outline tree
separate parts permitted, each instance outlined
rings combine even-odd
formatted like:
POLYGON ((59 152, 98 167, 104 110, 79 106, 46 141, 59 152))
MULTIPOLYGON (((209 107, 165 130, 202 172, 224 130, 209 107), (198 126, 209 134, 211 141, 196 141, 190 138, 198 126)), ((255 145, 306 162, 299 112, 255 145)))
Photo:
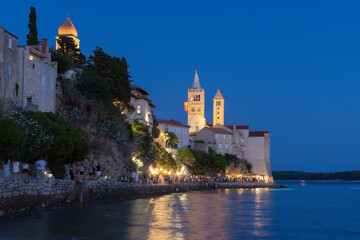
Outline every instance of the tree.
POLYGON ((31 6, 30 8, 29 21, 28 27, 29 29, 29 33, 27 36, 27 44, 30 45, 39 45, 40 43, 38 40, 38 35, 36 23, 36 12, 35 8, 31 6))
POLYGON ((175 133, 171 132, 166 132, 165 135, 166 147, 173 145, 171 144, 175 144, 179 143, 178 137, 177 137, 175 133))
POLYGON ((102 48, 96 47, 97 48, 93 51, 94 55, 89 56, 90 64, 88 65, 100 75, 107 83, 110 91, 112 95, 113 101, 119 102, 120 107, 132 110, 134 109, 129 104, 131 96, 130 81, 130 76, 128 72, 128 65, 125 58, 121 58, 113 57, 104 52, 102 48))
POLYGON ((16 157, 19 161, 32 163, 40 157, 47 159, 49 166, 55 177, 59 178, 63 177, 64 164, 66 164, 78 161, 82 161, 88 153, 89 149, 88 143, 82 138, 80 130, 76 128, 69 122, 67 122, 50 112, 37 112, 28 111, 20 113, 15 113, 12 117, 15 121, 23 130, 23 137, 24 141, 16 157))
POLYGON ((58 48, 56 51, 65 56, 67 55, 71 57, 74 66, 82 66, 86 64, 87 62, 86 58, 81 52, 74 40, 73 38, 65 36, 60 36, 57 40, 58 48))
POLYGON ((58 68, 58 73, 65 73, 65 72, 73 67, 73 60, 71 55, 67 54, 63 54, 59 51, 57 51, 52 48, 50 49, 51 55, 51 61, 53 61, 57 62, 58 68))
POLYGON ((196 160, 194 156, 191 151, 192 150, 186 149, 180 149, 178 153, 178 158, 181 163, 187 166, 194 166, 196 160))
POLYGON ((10 119, 2 118, 0 116, 0 155, 7 154, 11 154, 18 151, 21 147, 22 143, 22 129, 16 124, 14 120, 10 119))

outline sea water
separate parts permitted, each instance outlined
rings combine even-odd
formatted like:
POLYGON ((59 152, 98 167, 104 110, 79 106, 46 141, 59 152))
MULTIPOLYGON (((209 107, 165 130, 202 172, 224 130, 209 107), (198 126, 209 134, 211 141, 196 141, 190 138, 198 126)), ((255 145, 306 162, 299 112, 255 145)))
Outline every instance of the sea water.
POLYGON ((84 207, 76 206, 53 210, 41 210, 37 216, 8 218, 0 216, 0 239, 243 239, 360 239, 360 183, 343 183, 307 182, 303 185, 299 182, 278 182, 285 185, 289 188, 281 189, 222 189, 210 191, 197 191, 186 193, 179 193, 150 197, 121 199, 117 201, 112 201, 92 203, 84 207))

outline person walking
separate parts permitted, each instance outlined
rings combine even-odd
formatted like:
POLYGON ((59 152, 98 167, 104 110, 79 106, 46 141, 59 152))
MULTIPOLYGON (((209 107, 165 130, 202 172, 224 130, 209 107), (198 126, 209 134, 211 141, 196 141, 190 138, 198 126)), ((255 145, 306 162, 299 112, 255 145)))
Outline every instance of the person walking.
POLYGON ((20 173, 20 162, 16 160, 14 162, 13 160, 12 167, 12 171, 15 178, 18 178, 20 173))
POLYGON ((10 178, 11 175, 10 170, 10 163, 11 161, 9 157, 7 155, 4 160, 4 178, 10 178))
POLYGON ((23 178, 27 178, 29 175, 28 176, 29 172, 30 165, 26 163, 23 163, 22 166, 23 171, 22 169, 23 177, 23 178))
POLYGON ((36 172, 37 174, 37 178, 41 179, 44 178, 44 173, 46 168, 47 162, 44 160, 40 158, 40 159, 35 162, 36 172))

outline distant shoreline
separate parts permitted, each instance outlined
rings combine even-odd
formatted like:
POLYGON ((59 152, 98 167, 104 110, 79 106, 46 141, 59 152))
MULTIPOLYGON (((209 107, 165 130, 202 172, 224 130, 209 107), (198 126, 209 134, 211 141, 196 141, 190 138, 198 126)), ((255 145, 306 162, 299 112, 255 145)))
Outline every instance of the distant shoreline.
POLYGON ((297 171, 273 171, 272 173, 275 180, 276 181, 284 180, 288 181, 292 180, 299 181, 303 180, 308 181, 324 181, 341 182, 341 181, 345 182, 350 181, 360 181, 360 171, 355 171, 335 172, 331 172, 327 173, 321 172, 315 173, 311 172, 297 171))
POLYGON ((336 180, 283 180, 285 179, 277 180, 275 178, 275 182, 299 182, 303 181, 308 182, 341 182, 339 183, 344 182, 360 182, 360 180, 340 180, 342 179, 336 180))

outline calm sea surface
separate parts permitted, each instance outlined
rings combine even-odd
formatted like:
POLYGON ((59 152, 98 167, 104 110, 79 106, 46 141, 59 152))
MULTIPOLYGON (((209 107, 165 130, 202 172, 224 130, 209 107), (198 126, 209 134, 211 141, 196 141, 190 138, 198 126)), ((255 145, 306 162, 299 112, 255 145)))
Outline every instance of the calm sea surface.
POLYGON ((360 239, 360 183, 306 183, 305 187, 296 182, 278 182, 289 187, 285 189, 231 189, 172 194, 153 197, 125 199, 109 202, 93 203, 85 207, 70 207, 62 209, 40 211, 40 217, 18 217, 11 219, 4 217, 0 217, 0 239, 192 239, 322 239, 360 239))

